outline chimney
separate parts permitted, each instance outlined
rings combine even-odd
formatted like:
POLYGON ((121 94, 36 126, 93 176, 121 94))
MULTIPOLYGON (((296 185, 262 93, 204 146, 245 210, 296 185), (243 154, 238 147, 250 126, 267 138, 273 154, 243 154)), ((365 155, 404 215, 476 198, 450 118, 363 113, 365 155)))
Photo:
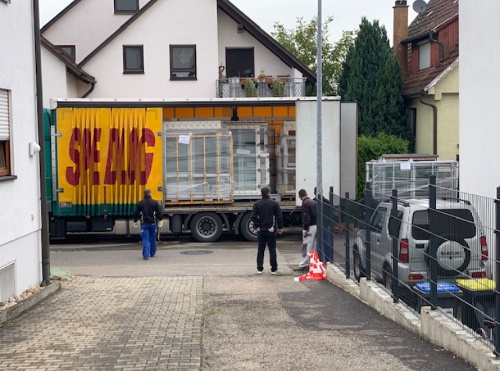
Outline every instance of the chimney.
POLYGON ((393 51, 397 57, 402 69, 403 78, 407 76, 407 46, 402 44, 400 42, 408 37, 408 6, 406 0, 396 0, 394 8, 393 31, 393 51))

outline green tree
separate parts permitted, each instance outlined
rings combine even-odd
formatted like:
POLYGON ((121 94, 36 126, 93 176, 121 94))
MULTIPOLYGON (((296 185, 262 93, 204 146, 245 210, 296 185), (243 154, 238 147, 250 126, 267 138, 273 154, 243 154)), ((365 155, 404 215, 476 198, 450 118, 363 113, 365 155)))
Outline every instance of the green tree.
POLYGON ((363 18, 355 41, 347 54, 339 80, 339 94, 344 100, 357 101, 359 105, 358 129, 359 135, 376 135, 382 132, 395 135, 405 139, 411 138, 404 101, 401 92, 403 82, 401 69, 396 57, 390 48, 385 27, 379 25, 378 20, 371 23, 365 18, 363 18))
MULTIPOLYGON (((297 18, 296 28, 287 30, 281 23, 277 22, 273 25, 275 30, 272 35, 278 42, 314 72, 317 71, 317 17, 307 22, 302 18, 297 18)), ((337 43, 333 44, 329 41, 329 34, 328 27, 333 21, 333 17, 330 16, 325 19, 322 25, 322 58, 323 78, 322 89, 325 96, 337 95, 337 86, 343 63, 351 45, 353 44, 355 36, 355 31, 344 31, 342 37, 337 43)), ((315 87, 311 87, 306 93, 308 95, 315 95, 315 87)))

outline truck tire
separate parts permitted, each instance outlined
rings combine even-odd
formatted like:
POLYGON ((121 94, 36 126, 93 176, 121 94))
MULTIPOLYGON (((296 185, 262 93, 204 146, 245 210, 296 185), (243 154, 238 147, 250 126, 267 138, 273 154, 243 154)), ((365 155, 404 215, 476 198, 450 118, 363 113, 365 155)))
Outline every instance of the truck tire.
POLYGON ((216 213, 210 212, 202 212, 195 215, 194 216, 190 224, 191 235, 196 241, 201 242, 213 242, 218 240, 222 234, 222 222, 220 218, 216 213))
POLYGON ((239 228, 241 234, 245 239, 249 241, 254 242, 258 241, 258 235, 253 226, 253 223, 251 219, 252 215, 251 211, 246 213, 245 213, 241 220, 239 228))

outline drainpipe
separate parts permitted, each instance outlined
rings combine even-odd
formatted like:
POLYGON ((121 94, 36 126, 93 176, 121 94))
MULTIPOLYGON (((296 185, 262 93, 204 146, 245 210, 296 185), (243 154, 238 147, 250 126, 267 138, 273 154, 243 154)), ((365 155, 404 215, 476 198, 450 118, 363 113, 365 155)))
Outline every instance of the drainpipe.
POLYGON ((92 82, 91 81, 91 85, 90 89, 80 98, 85 98, 93 91, 95 87, 96 81, 92 82))
POLYGON ((42 283, 50 283, 50 251, 49 228, 48 218, 47 195, 46 179, 45 158, 45 150, 43 110, 42 78, 41 63, 40 25, 39 16, 39 0, 33 0, 33 11, 34 43, 36 70, 35 68, 36 80, 37 112, 38 140, 40 147, 39 157, 40 175, 41 218, 41 243, 42 265, 42 283))
POLYGON ((424 96, 428 94, 427 92, 423 91, 420 94, 419 99, 420 103, 421 103, 432 108, 433 110, 433 149, 434 153, 432 154, 436 155, 438 154, 437 147, 437 114, 438 110, 436 105, 432 104, 433 103, 425 102, 423 99, 424 96))

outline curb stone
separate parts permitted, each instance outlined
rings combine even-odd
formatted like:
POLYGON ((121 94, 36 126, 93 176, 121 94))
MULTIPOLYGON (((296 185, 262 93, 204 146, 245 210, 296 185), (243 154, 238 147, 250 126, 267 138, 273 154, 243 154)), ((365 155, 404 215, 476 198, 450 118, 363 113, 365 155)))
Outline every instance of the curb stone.
POLYGON ((31 308, 52 294, 60 289, 61 285, 60 281, 52 281, 50 285, 44 287, 37 293, 25 299, 21 302, 16 304, 11 307, 7 308, 0 313, 0 326, 7 322, 12 320, 18 317, 25 311, 31 308))

